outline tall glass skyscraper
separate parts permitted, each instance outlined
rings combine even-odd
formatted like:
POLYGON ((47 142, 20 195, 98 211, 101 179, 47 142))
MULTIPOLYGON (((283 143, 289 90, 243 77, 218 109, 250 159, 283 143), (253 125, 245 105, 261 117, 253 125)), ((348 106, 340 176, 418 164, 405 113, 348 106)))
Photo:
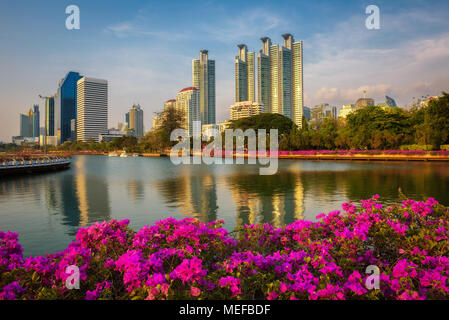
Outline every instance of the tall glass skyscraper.
POLYGON ((32 126, 33 133, 33 137, 39 137, 40 135, 40 116, 39 107, 38 105, 34 105, 33 107, 32 126))
POLYGON ((271 95, 270 65, 270 59, 269 57, 270 53, 271 41, 269 37, 261 38, 263 44, 262 49, 258 54, 258 102, 264 104, 264 112, 271 112, 271 95))
POLYGON ((55 136, 55 101, 54 97, 50 97, 46 99, 46 120, 45 118, 46 126, 46 135, 49 136, 55 136))
POLYGON ((208 59, 208 50, 200 50, 200 59, 196 59, 192 60, 192 85, 200 91, 200 112, 202 125, 207 124, 215 124, 216 120, 216 108, 215 101, 216 103, 215 86, 215 61, 208 59))
POLYGON ((268 112, 278 113, 290 118, 300 127, 302 126, 303 106, 303 67, 302 42, 294 42, 292 34, 283 34, 284 42, 284 46, 276 45, 271 45, 271 41, 268 37, 261 38, 262 42, 262 49, 258 55, 258 100, 265 105, 265 111, 268 112))
POLYGON ((39 137, 40 133, 40 127, 39 129, 40 121, 39 105, 35 105, 25 114, 20 113, 20 136, 23 137, 39 137))
POLYGON ((239 55, 235 59, 235 102, 250 101, 255 101, 255 56, 254 52, 247 52, 247 46, 243 44, 238 44, 239 51, 239 55))
POLYGON ((56 116, 55 120, 56 132, 59 136, 59 143, 63 143, 66 141, 75 140, 72 136, 71 124, 73 119, 76 119, 77 111, 77 81, 83 77, 79 73, 70 71, 64 78, 59 81, 59 86, 55 98, 55 111, 56 116))

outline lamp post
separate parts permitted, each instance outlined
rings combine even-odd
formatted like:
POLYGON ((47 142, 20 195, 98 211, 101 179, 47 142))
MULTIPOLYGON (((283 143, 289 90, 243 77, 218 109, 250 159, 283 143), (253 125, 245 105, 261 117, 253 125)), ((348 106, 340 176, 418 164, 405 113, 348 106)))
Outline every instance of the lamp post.
POLYGON ((44 100, 44 105, 45 111, 44 120, 45 124, 44 131, 44 155, 48 154, 47 153, 47 102, 49 98, 52 98, 49 96, 45 96, 39 95, 39 99, 40 98, 44 100))

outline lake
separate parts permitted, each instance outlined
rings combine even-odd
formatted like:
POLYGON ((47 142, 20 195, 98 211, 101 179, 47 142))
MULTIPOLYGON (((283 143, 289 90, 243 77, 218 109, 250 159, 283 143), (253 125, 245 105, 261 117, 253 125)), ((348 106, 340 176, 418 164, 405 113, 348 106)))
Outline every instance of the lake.
POLYGON ((349 162, 280 160, 278 174, 271 176, 259 176, 259 165, 173 165, 168 158, 150 158, 134 157, 124 158, 100 156, 74 156, 70 170, 36 175, 0 178, 0 230, 17 232, 25 255, 41 255, 63 250, 73 240, 78 228, 100 221, 115 219, 130 219, 130 225, 134 230, 171 216, 177 218, 194 217, 206 222, 221 219, 226 221, 225 227, 230 230, 247 223, 270 223, 280 227, 297 219, 313 220, 320 213, 340 209, 343 202, 368 198, 372 195, 379 194, 382 202, 390 203, 400 198, 399 186, 408 197, 420 200, 431 196, 449 206, 449 167, 448 163, 400 162, 349 162))

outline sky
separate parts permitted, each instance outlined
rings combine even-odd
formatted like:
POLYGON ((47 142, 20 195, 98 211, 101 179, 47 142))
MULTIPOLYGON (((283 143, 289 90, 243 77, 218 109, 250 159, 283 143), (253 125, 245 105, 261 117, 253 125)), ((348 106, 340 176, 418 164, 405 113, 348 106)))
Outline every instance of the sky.
POLYGON ((19 113, 24 113, 34 104, 44 105, 37 95, 50 95, 56 92, 59 80, 70 71, 76 71, 85 76, 109 80, 109 127, 114 127, 117 122, 124 122, 124 114, 137 102, 144 110, 144 125, 147 130, 151 129, 154 113, 161 110, 165 101, 176 97, 178 91, 191 85, 191 60, 199 57, 200 49, 208 49, 210 58, 216 61, 216 104, 217 122, 229 119, 229 107, 234 101, 234 59, 238 52, 237 44, 245 43, 250 51, 258 52, 261 48, 260 37, 269 36, 274 44, 283 44, 282 33, 290 33, 304 44, 304 93, 306 106, 327 103, 337 106, 355 102, 365 91, 379 103, 385 101, 385 95, 393 97, 400 106, 406 106, 424 95, 438 95, 444 90, 449 92, 449 1, 408 0, 404 1, 320 1, 208 0, 198 1, 167 1, 45 0, 40 1, 0 0, 0 141, 9 142, 12 136, 19 135, 19 113), (77 5, 80 10, 80 30, 66 30, 65 21, 68 16, 65 11, 68 5, 77 5), (368 30, 364 24, 368 16, 365 11, 368 5, 377 5, 380 10, 380 30, 368 30))

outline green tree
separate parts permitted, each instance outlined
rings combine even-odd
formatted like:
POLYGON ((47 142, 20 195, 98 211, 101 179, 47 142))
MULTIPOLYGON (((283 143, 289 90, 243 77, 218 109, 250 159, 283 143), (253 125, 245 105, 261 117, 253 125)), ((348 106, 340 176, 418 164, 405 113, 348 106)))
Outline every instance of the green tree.
POLYGON ((175 142, 170 141, 170 136, 173 130, 185 127, 184 126, 185 120, 184 112, 175 108, 165 108, 162 112, 156 113, 161 122, 160 124, 160 128, 156 130, 155 135, 151 135, 151 140, 162 148, 168 148, 174 145, 175 142), (154 137, 155 138, 160 140, 158 142, 154 141, 154 137))
POLYGON ((442 92, 442 96, 429 102, 428 106, 424 110, 423 123, 418 129, 419 134, 427 144, 431 144, 434 150, 439 150, 442 144, 446 144, 449 143, 449 94, 445 92, 442 92))

